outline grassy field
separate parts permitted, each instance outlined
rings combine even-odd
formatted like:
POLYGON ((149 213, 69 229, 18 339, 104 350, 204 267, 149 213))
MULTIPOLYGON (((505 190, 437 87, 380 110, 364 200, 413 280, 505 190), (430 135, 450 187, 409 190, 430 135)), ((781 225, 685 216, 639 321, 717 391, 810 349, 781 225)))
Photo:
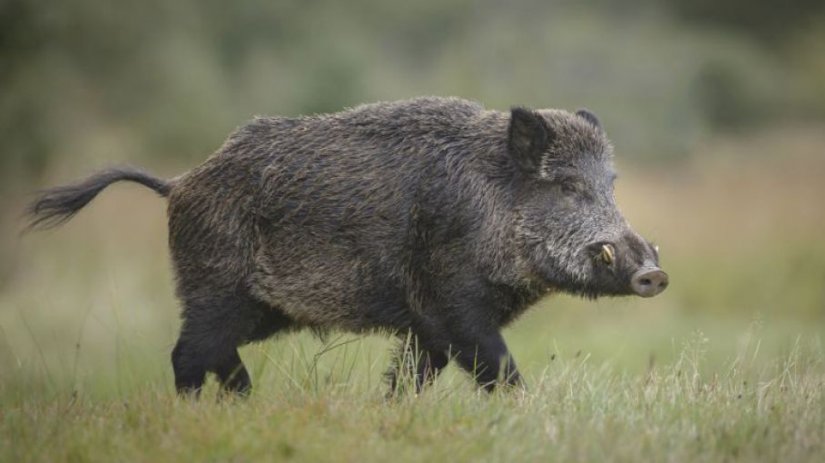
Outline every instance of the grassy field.
MULTIPOLYGON (((217 388, 211 381, 199 403, 175 398, 169 356, 179 324, 166 251, 164 204, 149 192, 126 184, 112 188, 64 228, 42 234, 4 238, 5 278, 0 289, 0 461, 558 461, 821 461, 825 460, 825 244, 821 241, 825 220, 825 162, 819 151, 825 138, 813 130, 715 142, 695 162, 640 170, 622 165, 617 195, 626 216, 637 229, 660 244, 664 267, 671 275, 672 286, 658 298, 582 301, 563 296, 546 299, 504 332, 529 385, 528 390, 489 395, 476 391, 466 376, 452 366, 427 392, 387 401, 382 377, 392 344, 385 336, 333 335, 322 341, 305 332, 246 347, 241 351, 256 389, 248 400, 215 400, 217 388)), ((3 211, 7 224, 17 211, 3 211)))

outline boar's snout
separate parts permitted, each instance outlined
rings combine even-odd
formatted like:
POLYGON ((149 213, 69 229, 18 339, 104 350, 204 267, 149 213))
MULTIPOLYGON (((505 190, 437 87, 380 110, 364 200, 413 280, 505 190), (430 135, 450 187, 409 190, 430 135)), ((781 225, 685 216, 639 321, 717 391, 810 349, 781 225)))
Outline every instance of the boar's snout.
POLYGON ((642 297, 652 297, 662 292, 668 285, 668 275, 658 267, 646 267, 635 272, 631 278, 631 287, 634 293, 642 297))
POLYGON ((666 289, 669 283, 669 277, 658 265, 658 248, 631 230, 627 230, 619 239, 610 241, 600 241, 588 246, 587 253, 594 263, 593 270, 593 285, 598 293, 618 295, 633 294, 643 297, 652 297, 658 295, 666 289))

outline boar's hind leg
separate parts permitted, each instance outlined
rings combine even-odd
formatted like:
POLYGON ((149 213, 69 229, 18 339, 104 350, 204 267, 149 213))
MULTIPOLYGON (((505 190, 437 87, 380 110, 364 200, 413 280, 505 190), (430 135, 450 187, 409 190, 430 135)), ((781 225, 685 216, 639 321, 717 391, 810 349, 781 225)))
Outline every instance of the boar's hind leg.
POLYGON ((198 298, 196 303, 187 303, 180 337, 172 353, 172 360, 175 376, 176 389, 181 395, 198 394, 203 385, 207 371, 215 373, 224 391, 245 394, 251 389, 250 378, 238 354, 237 347, 251 340, 263 338, 273 333, 286 324, 286 318, 276 320, 265 315, 272 309, 257 301, 234 295, 226 298, 198 298), (280 320, 283 324, 275 323, 280 320))
POLYGON ((515 362, 510 354, 503 338, 498 331, 492 331, 486 334, 470 337, 465 334, 453 340, 451 347, 452 353, 461 367, 473 375, 479 386, 491 392, 498 384, 505 384, 509 386, 516 386, 523 385, 523 381, 517 369, 515 362))
POLYGON ((402 344, 395 355, 392 366, 387 374, 390 384, 390 395, 401 393, 408 381, 412 382, 415 388, 416 393, 420 393, 424 388, 433 382, 449 361, 449 357, 445 351, 427 348, 418 336, 413 337, 402 340, 402 344))
POLYGON ((234 349, 233 352, 215 367, 215 371, 221 384, 222 390, 227 392, 245 395, 251 390, 251 380, 247 371, 238 354, 237 349, 234 349))
POLYGON ((180 395, 198 395, 205 381, 206 372, 212 372, 216 373, 223 389, 227 391, 242 393, 248 392, 251 387, 251 382, 248 374, 237 352, 237 344, 221 337, 210 331, 203 332, 199 335, 192 334, 192 328, 187 329, 185 321, 185 327, 172 353, 172 360, 175 376, 175 383, 177 391, 180 395))
POLYGON ((194 346, 195 342, 187 339, 186 335, 182 334, 178 340, 172 352, 172 361, 175 378, 175 386, 179 395, 184 396, 192 395, 198 396, 205 380, 206 370, 205 363, 194 346))

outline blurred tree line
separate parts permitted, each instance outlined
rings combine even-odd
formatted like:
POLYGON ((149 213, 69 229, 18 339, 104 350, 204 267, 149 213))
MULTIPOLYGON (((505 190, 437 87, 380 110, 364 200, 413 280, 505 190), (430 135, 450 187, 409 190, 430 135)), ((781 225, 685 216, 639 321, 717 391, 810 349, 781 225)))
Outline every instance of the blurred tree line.
POLYGON ((415 1, 348 0, 238 0, 231 2, 212 0, 0 0, 0 163, 4 188, 15 188, 53 169, 73 170, 71 166, 152 159, 157 163, 192 165, 216 148, 231 129, 255 114, 299 114, 337 110, 364 102, 427 94, 454 95, 479 100, 489 107, 505 109, 514 104, 566 108, 589 107, 601 117, 623 157, 673 159, 685 154, 698 139, 719 131, 740 130, 823 117, 825 106, 825 2, 810 0, 791 0, 781 3, 728 0, 526 1, 419 0, 415 1))

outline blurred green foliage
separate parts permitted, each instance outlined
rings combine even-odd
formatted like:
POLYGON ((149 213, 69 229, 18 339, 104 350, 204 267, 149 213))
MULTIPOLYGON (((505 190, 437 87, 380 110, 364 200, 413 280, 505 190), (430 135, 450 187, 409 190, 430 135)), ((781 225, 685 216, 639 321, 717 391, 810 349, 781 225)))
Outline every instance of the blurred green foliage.
POLYGON ((129 2, 121 0, 4 0, 0 5, 0 136, 3 140, 0 162, 5 188, 33 179, 52 165, 94 164, 151 158, 190 166, 215 149, 231 129, 255 114, 295 114, 331 111, 364 102, 426 94, 455 95, 478 100, 501 110, 515 104, 573 109, 585 105, 600 115, 624 157, 672 159, 686 154, 697 141, 720 130, 741 129, 796 118, 820 117, 825 111, 825 63, 820 2, 794 0, 791 8, 769 8, 741 0, 722 5, 715 2, 629 0, 622 2, 424 0, 420 1, 242 0, 233 2, 184 0, 129 2))
POLYGON ((678 14, 682 17, 694 23, 716 25, 737 30, 759 39, 766 43, 781 46, 786 41, 787 31, 799 27, 812 27, 811 20, 825 13, 825 4, 819 0, 786 0, 780 5, 774 2, 743 0, 726 0, 721 2, 716 0, 669 0, 678 14))

